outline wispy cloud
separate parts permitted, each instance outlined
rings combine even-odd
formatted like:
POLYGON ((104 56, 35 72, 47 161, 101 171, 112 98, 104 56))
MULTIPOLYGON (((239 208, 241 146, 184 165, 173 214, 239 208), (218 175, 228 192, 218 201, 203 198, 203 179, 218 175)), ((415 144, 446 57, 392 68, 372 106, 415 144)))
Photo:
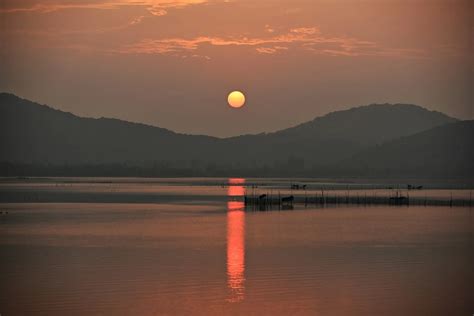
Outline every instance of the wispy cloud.
POLYGON ((229 37, 201 36, 193 38, 177 38, 143 39, 136 43, 122 47, 114 52, 129 54, 170 54, 174 55, 187 54, 191 51, 195 52, 199 50, 202 45, 209 45, 217 47, 222 46, 235 46, 248 47, 260 54, 275 54, 290 50, 298 50, 307 51, 323 55, 338 56, 380 56, 419 57, 423 57, 423 51, 412 49, 394 49, 381 47, 375 42, 362 40, 350 37, 336 37, 324 36, 318 27, 302 27, 291 29, 285 33, 277 35, 270 31, 273 36, 265 37, 229 37))
POLYGON ((136 25, 142 22, 145 17, 146 16, 140 16, 133 18, 129 23, 129 25, 136 25))
MULTIPOLYGON (((131 18, 126 22, 114 26, 102 27, 74 29, 53 29, 55 30, 47 29, 1 29, 0 34, 8 34, 23 35, 36 36, 40 37, 44 39, 48 38, 53 39, 51 38, 62 39, 63 42, 65 36, 84 34, 97 34, 110 33, 124 30, 128 28, 136 26, 141 23, 142 23, 146 16, 137 16, 131 18)), ((79 45, 81 44, 74 44, 71 46, 79 45)), ((91 47, 90 50, 94 50, 91 47)))
POLYGON ((278 46, 275 46, 271 47, 257 47, 256 50, 258 53, 265 54, 274 54, 278 52, 279 51, 284 50, 288 50, 288 47, 278 46))
MULTIPOLYGON (((292 29, 289 33, 265 38, 233 37, 226 38, 222 37, 202 36, 189 39, 183 38, 144 39, 134 44, 123 47, 119 52, 126 53, 164 54, 172 52, 173 53, 184 51, 197 50, 200 45, 207 44, 214 46, 245 46, 256 47, 262 51, 265 45, 271 45, 288 44, 302 42, 321 42, 326 40, 318 35, 318 36, 309 37, 307 33, 303 33, 299 31, 301 29, 292 29)), ((319 33, 318 28, 305 28, 309 30, 311 35, 319 33)))
MULTIPOLYGON (((193 37, 177 36, 170 37, 166 35, 155 38, 149 38, 151 32, 136 35, 136 41, 128 44, 111 43, 105 51, 126 54, 155 54, 179 56, 208 56, 200 51, 204 46, 218 47, 232 46, 247 47, 252 52, 264 55, 271 55, 284 54, 290 51, 298 51, 330 56, 370 56, 415 58, 426 57, 426 53, 421 50, 405 48, 391 48, 372 41, 368 41, 361 38, 323 34, 319 28, 314 26, 305 26, 290 28, 285 30, 280 26, 275 27, 265 23, 258 33, 244 32, 251 35, 224 36, 219 33, 205 34, 193 37)), ((129 14, 127 22, 122 20, 114 26, 101 26, 68 29, 67 27, 52 29, 2 29, 0 33, 18 33, 41 36, 57 42, 58 46, 63 45, 70 47, 85 47, 88 43, 76 42, 67 35, 82 34, 97 34, 115 32, 128 28, 133 28, 147 19, 151 21, 153 16, 162 16, 167 14, 169 10, 176 9, 213 2, 229 2, 225 0, 86 0, 82 1, 60 0, 29 0, 30 6, 20 6, 16 0, 4 0, 0 12, 4 14, 19 12, 46 13, 64 10, 81 9, 111 10, 126 7, 137 7, 142 8, 144 12, 134 12, 129 14)), ((96 51, 103 50, 102 45, 97 45, 96 51)), ((127 43, 126 39, 121 43, 127 43)))
POLYGON ((290 30, 291 33, 300 34, 311 35, 315 34, 319 34, 320 32, 319 28, 311 27, 302 27, 300 28, 295 28, 290 30))
POLYGON ((275 32, 274 28, 273 28, 268 24, 266 24, 265 27, 265 31, 269 33, 273 33, 275 32))
POLYGON ((160 16, 167 14, 168 10, 171 9, 181 8, 192 5, 207 3, 208 0, 116 0, 114 1, 106 0, 94 2, 82 2, 58 1, 37 1, 28 6, 19 6, 17 1, 4 3, 0 9, 0 13, 16 13, 27 12, 48 13, 62 10, 79 9, 91 9, 106 10, 115 9, 126 6, 140 6, 146 8, 151 15, 160 16))

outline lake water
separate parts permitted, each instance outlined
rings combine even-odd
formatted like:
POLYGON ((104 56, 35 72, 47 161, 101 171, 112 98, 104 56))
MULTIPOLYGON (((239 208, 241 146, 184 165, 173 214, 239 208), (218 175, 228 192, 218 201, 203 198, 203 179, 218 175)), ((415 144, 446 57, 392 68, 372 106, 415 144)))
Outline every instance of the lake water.
MULTIPOLYGON (((286 190, 291 180, 199 179, 102 179, 49 178, 45 179, 3 179, 0 183, 0 315, 320 315, 469 315, 473 314, 473 244, 474 218, 470 207, 342 206, 324 208, 313 206, 295 206, 294 210, 257 212, 245 211, 241 197, 247 191, 286 190)), ((364 189, 360 184, 308 182, 309 189, 320 190, 321 186, 355 191, 364 189)), ((417 194, 440 196, 468 196, 469 190, 430 188, 417 194)), ((375 184, 370 184, 375 190, 386 190, 375 184)))

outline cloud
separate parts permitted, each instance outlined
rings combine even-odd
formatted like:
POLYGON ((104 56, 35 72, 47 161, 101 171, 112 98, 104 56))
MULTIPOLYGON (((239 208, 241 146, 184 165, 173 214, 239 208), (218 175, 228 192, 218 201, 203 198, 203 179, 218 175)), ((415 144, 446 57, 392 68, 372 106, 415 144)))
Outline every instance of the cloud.
POLYGON ((270 55, 285 51, 292 50, 306 51, 321 55, 336 56, 353 56, 410 57, 424 57, 424 51, 412 49, 386 48, 379 46, 376 42, 362 40, 350 37, 332 37, 322 35, 319 27, 300 27, 298 28, 293 28, 286 32, 278 35, 273 35, 274 33, 267 37, 232 37, 200 36, 193 38, 178 38, 144 39, 132 44, 124 46, 114 52, 116 53, 131 54, 161 54, 184 55, 191 51, 196 55, 200 47, 204 45, 208 45, 216 47, 231 46, 238 46, 251 48, 258 53, 270 55))
POLYGON ((320 31, 319 28, 311 27, 303 27, 299 28, 294 28, 290 30, 291 33, 302 34, 311 35, 316 34, 318 33, 319 35, 320 31))
POLYGON ((185 7, 190 5, 194 5, 207 3, 207 0, 153 0, 151 1, 140 1, 143 3, 140 5, 147 7, 147 10, 153 15, 157 16, 161 16, 166 15, 169 9, 177 9, 185 7))
POLYGON ((28 6, 20 6, 15 2, 6 1, 0 9, 0 13, 19 13, 24 12, 43 13, 47 13, 64 10, 77 9, 91 9, 104 10, 117 9, 126 6, 140 6, 145 8, 151 14, 157 16, 162 16, 167 14, 169 9, 173 9, 182 8, 191 5, 202 4, 207 3, 208 0, 114 0, 116 1, 105 0, 94 2, 82 2, 72 3, 71 1, 61 0, 56 1, 37 1, 28 6))
POLYGON ((146 16, 139 16, 137 17, 132 19, 128 24, 129 25, 136 25, 142 22, 145 17, 146 16))
POLYGON ((263 47, 259 47, 255 49, 257 50, 256 51, 263 54, 272 54, 276 53, 277 50, 274 48, 263 47))
POLYGON ((265 27, 265 31, 268 33, 273 33, 276 31, 268 24, 266 24, 265 27))
MULTIPOLYGON (((206 47, 222 47, 231 46, 248 47, 250 52, 263 55, 284 54, 288 51, 297 51, 330 56, 376 56, 422 57, 427 55, 420 50, 394 48, 387 48, 374 42, 352 37, 323 34, 318 26, 301 26, 283 29, 279 26, 275 27, 268 24, 264 24, 263 32, 257 32, 255 36, 219 36, 219 32, 211 35, 205 33, 195 37, 169 37, 165 35, 159 38, 141 37, 135 37, 135 42, 125 42, 129 39, 120 39, 123 44, 111 44, 105 40, 103 46, 109 45, 104 51, 125 54, 155 54, 179 56, 204 55, 200 49, 206 47)), ((4 0, 0 13, 25 12, 45 13, 70 9, 86 9, 109 10, 118 9, 124 7, 141 7, 144 12, 137 13, 133 11, 126 21, 122 21, 114 26, 67 29, 66 27, 54 29, 3 29, 0 33, 18 33, 52 38, 51 42, 55 41, 60 46, 84 47, 88 43, 63 44, 76 41, 68 35, 83 34, 99 34, 119 31, 135 26, 152 17, 166 15, 170 9, 178 9, 193 5, 199 5, 218 1, 223 3, 228 1, 222 0, 86 0, 82 1, 60 0, 27 0, 30 6, 19 6, 17 0, 4 0)), ((149 36, 150 32, 145 32, 142 28, 138 31, 143 31, 149 36)), ((77 41, 85 41, 78 37, 77 41)), ((98 46, 96 51, 102 51, 98 46)))
POLYGON ((278 46, 275 46, 271 47, 257 47, 256 50, 258 53, 265 54, 274 54, 281 50, 288 50, 288 47, 278 46))
MULTIPOLYGON (((207 36, 201 36, 189 39, 181 38, 147 39, 142 40, 137 43, 123 47, 119 52, 126 53, 142 53, 149 54, 153 53, 162 54, 173 52, 196 50, 198 49, 200 45, 207 44, 214 46, 259 46, 261 52, 265 51, 263 45, 273 45, 309 42, 322 42, 326 40, 320 37, 309 37, 307 33, 297 33, 292 32, 266 38, 232 37, 228 38, 207 36)), ((279 46, 280 50, 283 46, 279 46)))

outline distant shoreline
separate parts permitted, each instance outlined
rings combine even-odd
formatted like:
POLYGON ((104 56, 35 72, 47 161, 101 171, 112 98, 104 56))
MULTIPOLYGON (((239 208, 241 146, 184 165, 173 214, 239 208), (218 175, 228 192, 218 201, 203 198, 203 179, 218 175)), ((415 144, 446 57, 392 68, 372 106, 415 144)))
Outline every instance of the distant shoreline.
POLYGON ((325 184, 345 185, 356 186, 378 186, 382 185, 387 187, 394 186, 401 188, 405 188, 408 184, 413 185, 421 185, 427 188, 435 188, 440 189, 445 188, 474 189, 474 179, 465 178, 401 177, 313 177, 296 176, 294 177, 270 176, 249 176, 236 174, 224 175, 175 176, 171 175, 156 176, 142 175, 132 175, 128 176, 118 175, 107 176, 101 175, 39 175, 23 176, 9 175, 5 176, 0 174, 0 183, 19 182, 35 182, 40 181, 73 183, 76 182, 111 183, 118 183, 122 180, 128 182, 135 179, 148 183, 161 182, 167 179, 179 181, 180 180, 195 179, 214 180, 224 184, 230 178, 244 178, 251 183, 253 182, 258 183, 265 180, 280 180, 289 183, 304 183, 311 182, 325 184))
POLYGON ((457 177, 445 175, 441 173, 430 174, 389 171, 383 172, 371 171, 363 172, 339 170, 333 167, 323 167, 294 170, 280 170, 276 168, 269 169, 261 168, 241 170, 223 167, 210 170, 186 168, 176 168, 144 167, 122 164, 99 164, 77 165, 47 165, 0 163, 0 178, 24 179, 31 178, 54 178, 68 177, 87 178, 91 177, 96 178, 106 177, 111 178, 227 178, 232 177, 278 179, 294 179, 327 180, 335 182, 370 182, 374 181, 388 183, 409 183, 420 180, 424 182, 445 183, 464 183, 474 185, 474 178, 469 174, 457 177))

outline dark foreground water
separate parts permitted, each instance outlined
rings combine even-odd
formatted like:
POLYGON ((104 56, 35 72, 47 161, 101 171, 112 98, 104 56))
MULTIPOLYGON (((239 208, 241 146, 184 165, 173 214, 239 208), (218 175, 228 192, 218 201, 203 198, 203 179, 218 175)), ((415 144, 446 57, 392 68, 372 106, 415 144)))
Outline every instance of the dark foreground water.
MULTIPOLYGON (((245 212, 239 196, 252 188, 243 180, 209 179, 166 180, 108 179, 32 179, 17 181, 4 180, 0 187, 0 315, 234 315, 470 315, 474 313, 473 302, 473 213, 469 207, 407 207, 373 206, 367 207, 345 206, 324 208, 304 207, 283 211, 245 212)), ((272 184, 272 189, 287 187, 283 180, 272 184)), ((442 189, 428 194, 447 194, 442 189)))

